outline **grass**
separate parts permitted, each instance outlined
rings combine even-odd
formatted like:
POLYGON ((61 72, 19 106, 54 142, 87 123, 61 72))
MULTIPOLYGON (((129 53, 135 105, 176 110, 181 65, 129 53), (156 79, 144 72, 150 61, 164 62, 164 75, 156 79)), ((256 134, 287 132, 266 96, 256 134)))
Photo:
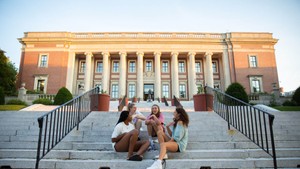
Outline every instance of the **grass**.
POLYGON ((0 111, 16 111, 24 108, 28 106, 22 105, 0 105, 0 111))
POLYGON ((274 106, 276 107, 272 107, 274 108, 281 111, 300 111, 300 106, 274 106))

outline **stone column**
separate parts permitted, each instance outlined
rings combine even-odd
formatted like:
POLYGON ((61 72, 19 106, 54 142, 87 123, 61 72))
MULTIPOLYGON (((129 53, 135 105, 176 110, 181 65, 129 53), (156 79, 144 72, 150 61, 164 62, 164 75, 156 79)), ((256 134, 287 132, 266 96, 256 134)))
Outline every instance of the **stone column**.
POLYGON ((103 91, 107 93, 108 93, 108 85, 109 79, 108 81, 109 77, 109 70, 108 66, 109 64, 108 59, 110 55, 110 53, 108 52, 102 52, 103 58, 103 65, 102 80, 102 86, 101 86, 103 91))
POLYGON ((213 53, 211 52, 206 52, 205 55, 206 62, 205 65, 206 63, 205 79, 205 84, 206 82, 205 86, 206 85, 213 88, 214 86, 213 81, 213 77, 212 62, 212 57, 213 53))
POLYGON ((126 59, 127 53, 125 52, 119 52, 120 58, 119 76, 119 96, 120 98, 126 95, 126 71, 127 73, 126 64, 126 59))
POLYGON ((223 55, 222 59, 223 61, 224 81, 224 88, 225 86, 224 90, 227 89, 227 88, 230 84, 231 83, 230 78, 230 69, 229 60, 228 53, 227 49, 224 49, 223 51, 223 55))
POLYGON ((138 57, 137 58, 137 94, 136 94, 138 99, 139 98, 143 100, 143 93, 144 95, 143 86, 143 59, 144 53, 142 52, 138 52, 136 53, 138 57))
POLYGON ((154 100, 157 98, 160 98, 161 100, 161 69, 160 64, 161 66, 160 62, 161 52, 154 52, 155 60, 155 89, 153 101, 154 100))
POLYGON ((188 68, 189 74, 188 78, 189 86, 189 98, 192 99, 194 94, 198 93, 197 92, 195 80, 196 80, 195 63, 195 57, 196 53, 194 52, 190 52, 188 53, 189 59, 189 70, 188 68))
POLYGON ((74 77, 75 63, 75 59, 76 55, 75 52, 69 52, 68 61, 67 74, 66 83, 66 87, 71 93, 75 93, 76 91, 76 87, 72 84, 77 84, 75 83, 74 82, 74 77), (75 87, 74 91, 73 88, 73 87, 75 87))
POLYGON ((85 52, 86 58, 86 64, 85 62, 86 66, 85 72, 84 85, 84 90, 85 92, 89 90, 90 90, 91 86, 91 80, 92 82, 91 75, 91 66, 92 68, 91 60, 93 56, 92 52, 85 52))
POLYGON ((172 52, 171 54, 172 58, 171 63, 172 61, 172 73, 171 71, 172 77, 172 93, 171 97, 172 99, 175 94, 175 97, 179 98, 179 84, 178 67, 178 54, 180 53, 176 52, 172 52))

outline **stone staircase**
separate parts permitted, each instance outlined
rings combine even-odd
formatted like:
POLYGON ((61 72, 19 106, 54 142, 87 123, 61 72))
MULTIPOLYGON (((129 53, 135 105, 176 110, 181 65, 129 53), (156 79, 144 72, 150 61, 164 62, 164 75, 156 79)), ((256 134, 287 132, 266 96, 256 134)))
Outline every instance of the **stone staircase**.
MULTIPOLYGON (((168 153, 167 169, 198 169, 202 166, 210 166, 213 168, 273 168, 273 162, 272 158, 243 135, 235 131, 231 132, 227 131, 227 123, 214 112, 194 112, 191 103, 183 103, 183 105, 188 111, 190 117, 189 136, 189 142, 186 153, 168 153)), ((120 113, 114 110, 117 103, 111 102, 111 112, 93 112, 83 120, 78 131, 75 129, 69 134, 52 150, 41 160, 39 168, 46 169, 98 169, 106 165, 112 169, 126 168, 131 169, 144 169, 153 163, 153 156, 158 155, 158 151, 150 151, 145 153, 143 162, 132 162, 126 160, 127 153, 117 153, 112 150, 110 137, 120 113)), ((16 111, 14 112, 0 112, 0 166, 10 166, 13 168, 35 168, 35 163, 38 134, 38 129, 37 118, 47 112, 27 111, 16 111)), ((275 116, 274 126, 274 130, 278 168, 296 168, 300 163, 300 112, 272 112, 275 116)), ((172 119, 172 113, 176 107, 165 107, 162 103, 158 103, 164 113, 167 122, 172 119)), ((138 110, 139 108, 145 116, 149 114, 152 103, 142 102, 137 104, 138 110)), ((144 125, 141 134, 141 139, 147 139, 146 128, 144 125)))

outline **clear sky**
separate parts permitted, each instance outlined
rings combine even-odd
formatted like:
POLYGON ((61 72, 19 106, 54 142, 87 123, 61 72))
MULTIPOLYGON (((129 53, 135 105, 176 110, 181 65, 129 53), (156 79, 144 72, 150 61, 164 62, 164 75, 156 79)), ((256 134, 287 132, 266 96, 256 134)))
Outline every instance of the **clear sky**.
POLYGON ((275 50, 280 86, 286 91, 294 90, 300 86, 300 54, 299 50, 300 46, 299 42, 300 38, 300 0, 0 0, 0 47, 17 67, 19 67, 21 50, 21 45, 17 39, 23 37, 23 32, 44 31, 96 32, 143 32, 147 31, 152 32, 213 32, 217 33, 236 32, 268 32, 273 33, 273 37, 280 40, 275 46, 275 50))

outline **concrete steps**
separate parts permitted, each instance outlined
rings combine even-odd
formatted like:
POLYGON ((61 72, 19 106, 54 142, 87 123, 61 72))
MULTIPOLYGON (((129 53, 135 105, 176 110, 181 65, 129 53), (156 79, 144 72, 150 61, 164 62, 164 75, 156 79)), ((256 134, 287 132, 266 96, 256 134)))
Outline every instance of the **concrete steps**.
MULTIPOLYGON (((189 142, 186 153, 168 153, 167 169, 196 168, 203 166, 210 166, 213 168, 273 168, 273 161, 271 157, 239 132, 228 132, 226 121, 213 112, 197 112, 189 111, 190 120, 189 131, 189 142)), ((117 153, 112 150, 110 137, 120 113, 112 111, 113 112, 92 112, 87 118, 83 120, 78 131, 74 130, 67 136, 52 150, 42 159, 39 166, 44 169, 80 169, 84 168, 97 169, 101 166, 109 166, 111 169, 116 168, 128 168, 139 169, 149 167, 153 162, 153 157, 158 154, 158 151, 150 151, 145 153, 143 162, 133 162, 125 160, 128 153, 117 153)), ((35 168, 35 163, 38 131, 37 118, 46 112, 0 112, 0 166, 5 165, 9 165, 13 168, 35 168)), ((294 168, 300 164, 300 112, 274 112, 275 116, 274 127, 275 141, 278 164, 279 168, 294 168)), ((160 104, 168 123, 172 118, 172 108, 174 112, 174 107, 165 108, 160 104)), ((137 104, 139 109, 149 110, 152 104, 146 103, 137 104)), ((141 139, 147 139, 146 127, 144 125, 141 134, 141 139)), ((142 111, 145 116, 150 112, 142 111)), ((190 103, 186 103, 187 108, 190 103)))

